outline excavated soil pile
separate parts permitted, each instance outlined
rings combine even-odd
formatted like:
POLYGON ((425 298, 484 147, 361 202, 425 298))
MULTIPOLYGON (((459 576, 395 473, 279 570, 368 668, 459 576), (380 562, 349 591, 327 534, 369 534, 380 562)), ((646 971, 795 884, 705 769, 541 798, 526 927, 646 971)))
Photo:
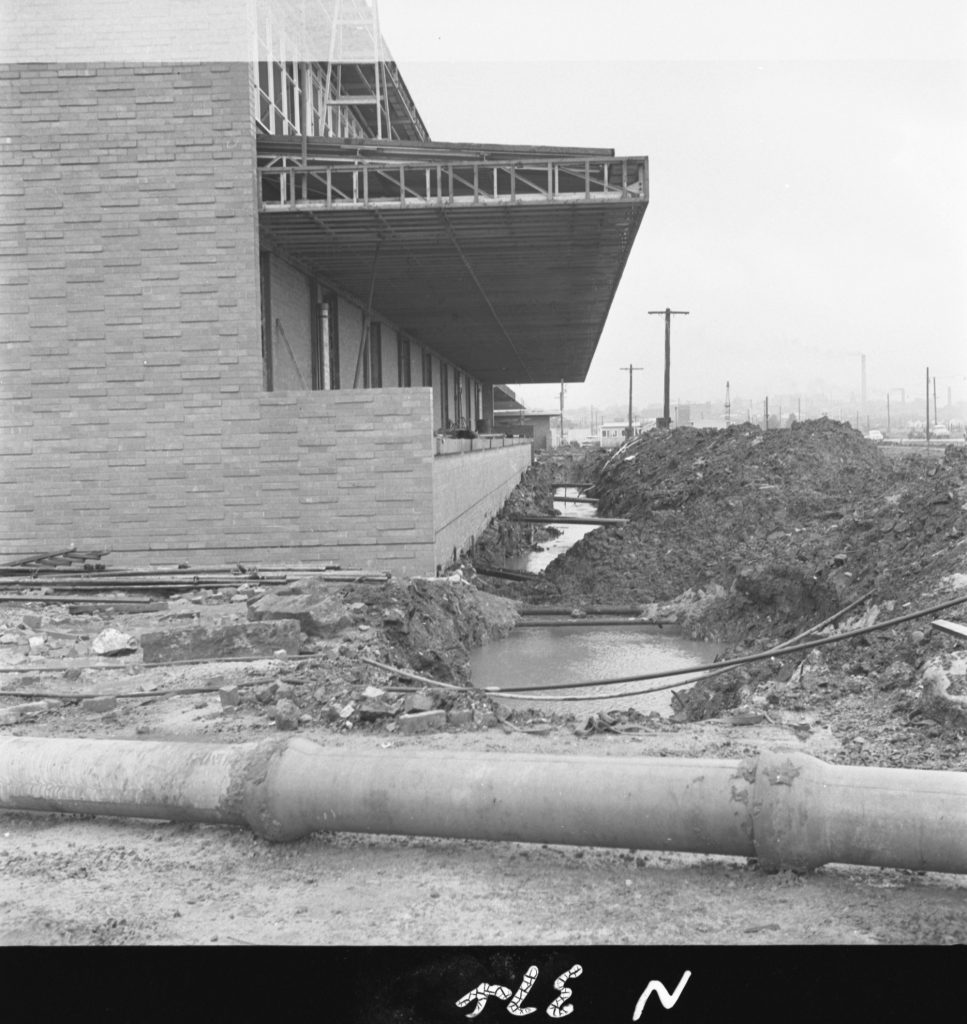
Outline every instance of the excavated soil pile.
POLYGON ((766 433, 745 423, 724 431, 685 429, 649 433, 627 454, 609 463, 594 487, 601 516, 630 518, 626 526, 592 532, 546 570, 547 582, 562 596, 603 603, 668 601, 688 590, 724 588, 728 596, 713 604, 695 628, 707 638, 734 642, 757 636, 788 637, 872 589, 874 601, 914 602, 935 588, 941 577, 965 569, 967 453, 950 447, 942 461, 913 457, 892 461, 848 425, 820 419, 766 433))
MULTIPOLYGON (((601 516, 628 518, 627 525, 593 531, 548 567, 540 582, 498 588, 535 604, 637 604, 658 617, 676 619, 687 636, 725 643, 724 657, 761 650, 790 639, 866 595, 866 600, 831 629, 843 630, 892 618, 964 593, 967 586, 967 450, 950 446, 941 458, 912 455, 893 460, 847 424, 823 419, 767 432, 743 423, 723 431, 687 429, 651 432, 601 467, 592 490, 601 516)), ((930 628, 928 617, 813 651, 760 662, 675 693, 681 719, 696 720, 752 703, 840 717, 852 706, 848 732, 858 731, 876 706, 888 733, 899 715, 926 715, 939 722, 949 718, 927 708, 916 691, 927 666, 948 663, 958 641, 930 628)), ((952 608, 948 617, 963 619, 962 610, 952 608)))

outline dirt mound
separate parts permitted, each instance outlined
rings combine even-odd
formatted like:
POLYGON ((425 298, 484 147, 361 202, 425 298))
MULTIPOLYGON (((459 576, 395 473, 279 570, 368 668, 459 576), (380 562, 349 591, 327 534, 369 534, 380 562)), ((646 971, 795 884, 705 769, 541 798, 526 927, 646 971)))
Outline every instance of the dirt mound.
POLYGON ((915 600, 935 588, 940 577, 963 570, 965 563, 967 452, 950 447, 942 461, 913 456, 894 462, 847 424, 820 420, 766 432, 745 423, 723 431, 687 429, 651 432, 623 456, 610 460, 594 486, 601 516, 630 518, 626 526, 595 531, 548 568, 546 578, 558 594, 598 601, 667 601, 689 588, 723 586, 729 595, 703 620, 705 637, 735 642, 757 634, 783 638, 872 589, 878 599, 915 600))

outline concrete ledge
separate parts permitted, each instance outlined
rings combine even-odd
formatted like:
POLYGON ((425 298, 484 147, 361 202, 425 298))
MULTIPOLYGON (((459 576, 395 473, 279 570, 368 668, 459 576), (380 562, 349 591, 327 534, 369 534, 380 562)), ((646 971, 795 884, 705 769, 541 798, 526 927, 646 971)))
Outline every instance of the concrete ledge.
POLYGON ((473 452, 488 451, 492 449, 525 445, 530 445, 533 439, 522 437, 509 437, 505 435, 481 435, 475 438, 457 438, 435 437, 435 455, 442 456, 461 454, 467 454, 473 452))

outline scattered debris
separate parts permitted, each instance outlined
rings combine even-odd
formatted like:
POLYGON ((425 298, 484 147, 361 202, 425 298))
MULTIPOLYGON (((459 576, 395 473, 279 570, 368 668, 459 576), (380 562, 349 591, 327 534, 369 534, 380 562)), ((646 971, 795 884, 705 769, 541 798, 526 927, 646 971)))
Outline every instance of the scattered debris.
POLYGON ((113 628, 107 628, 99 633, 91 643, 91 650, 98 655, 112 657, 136 653, 139 648, 138 641, 132 636, 113 628))
POLYGON ((248 622, 189 627, 181 627, 141 633, 141 645, 145 664, 159 664, 186 659, 219 658, 241 656, 285 656, 298 654, 302 640, 299 624, 291 618, 264 622, 248 622))
POLYGON ((300 708, 292 700, 282 699, 267 713, 274 720, 277 728, 283 731, 290 731, 298 729, 301 713, 300 708))
POLYGON ((967 663, 963 659, 946 671, 940 664, 934 662, 928 665, 923 672, 918 707, 922 714, 951 730, 967 734, 967 669, 967 663))
POLYGON ((103 696, 99 697, 92 697, 83 699, 80 703, 80 710, 93 713, 102 713, 114 710, 117 706, 117 699, 112 696, 103 696))
POLYGON ((444 728, 447 722, 446 712, 439 710, 427 710, 404 714, 397 719, 398 731, 405 736, 444 728))
POLYGON ((336 635, 353 622, 353 615, 340 598, 340 593, 313 577, 280 588, 268 593, 249 606, 249 617, 256 621, 296 621, 300 629, 309 637, 328 638, 336 635))

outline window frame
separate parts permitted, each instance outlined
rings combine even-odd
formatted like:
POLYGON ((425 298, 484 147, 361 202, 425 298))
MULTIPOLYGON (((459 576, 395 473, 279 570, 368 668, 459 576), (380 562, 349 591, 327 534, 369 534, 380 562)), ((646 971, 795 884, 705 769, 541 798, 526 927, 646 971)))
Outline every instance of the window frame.
POLYGON ((410 351, 411 348, 409 339, 398 333, 397 340, 398 382, 399 387, 412 387, 412 373, 410 351))

